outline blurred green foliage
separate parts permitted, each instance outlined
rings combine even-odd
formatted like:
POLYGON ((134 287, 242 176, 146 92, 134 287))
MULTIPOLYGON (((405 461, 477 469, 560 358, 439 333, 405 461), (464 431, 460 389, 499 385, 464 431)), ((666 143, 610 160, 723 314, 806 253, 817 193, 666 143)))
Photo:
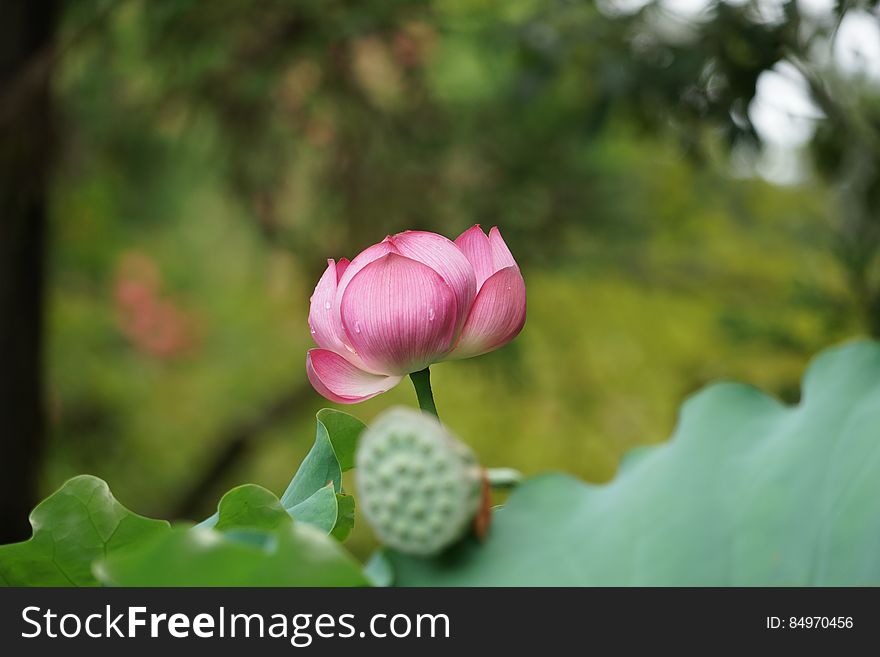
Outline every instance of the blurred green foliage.
MULTIPOLYGON (((312 444, 313 412, 327 403, 309 389, 304 370, 309 295, 328 258, 351 257, 386 234, 408 228, 434 229, 452 238, 474 223, 499 225, 524 271, 529 297, 529 319, 519 339, 498 353, 434 367, 434 389, 441 417, 491 466, 515 466, 527 473, 563 469, 594 482, 610 479, 624 450, 668 437, 681 399, 707 381, 739 378, 792 401, 808 357, 827 344, 869 329, 875 214, 865 199, 840 194, 841 169, 817 169, 797 184, 779 187, 752 174, 732 173, 730 149, 756 148, 757 136, 744 113, 760 74, 790 51, 795 15, 769 24, 726 4, 697 28, 697 40, 664 46, 650 6, 634 14, 605 11, 591 3, 475 0, 416 2, 116 0, 67 3, 55 89, 62 154, 53 184, 49 352, 52 437, 44 478, 46 492, 81 471, 100 476, 140 514, 207 516, 223 490, 250 480, 279 493, 312 444), (864 252, 856 273, 837 224, 842 206, 860 211, 856 242, 864 252), (233 441, 241 447, 215 476, 206 474, 233 441), (724 74, 710 85, 704 73, 711 63, 724 74)), ((415 404, 407 381, 392 392, 349 410, 366 421, 393 403, 415 404)), ((834 152, 864 149, 865 141, 839 127, 834 152)), ((353 534, 354 550, 364 554, 371 539, 362 524, 353 534)), ((876 107, 876 89, 864 102, 876 107)))

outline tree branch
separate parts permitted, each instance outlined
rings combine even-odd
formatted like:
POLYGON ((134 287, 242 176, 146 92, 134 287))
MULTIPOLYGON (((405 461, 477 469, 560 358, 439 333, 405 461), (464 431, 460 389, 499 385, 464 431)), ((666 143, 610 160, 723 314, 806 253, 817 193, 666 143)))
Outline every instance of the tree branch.
POLYGON ((310 385, 301 384, 284 392, 267 404, 254 416, 241 421, 224 432, 214 443, 220 446, 220 451, 171 511, 170 517, 192 519, 212 503, 217 493, 216 489, 242 459, 255 448, 264 434, 270 429, 285 421, 297 410, 312 403, 314 399, 314 393, 310 385))

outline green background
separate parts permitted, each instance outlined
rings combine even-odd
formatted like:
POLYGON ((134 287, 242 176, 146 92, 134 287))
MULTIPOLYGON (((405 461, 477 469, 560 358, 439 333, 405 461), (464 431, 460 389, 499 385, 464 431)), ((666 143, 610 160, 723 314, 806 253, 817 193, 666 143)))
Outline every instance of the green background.
MULTIPOLYGON (((761 146, 741 110, 751 99, 757 77, 798 46, 795 15, 771 24, 724 5, 692 27, 694 38, 664 42, 663 14, 601 11, 591 3, 505 1, 369 2, 125 0, 111 4, 87 0, 65 5, 59 27, 62 48, 51 83, 59 151, 49 190, 50 232, 47 346, 48 443, 40 472, 43 494, 83 471, 104 478, 123 505, 146 516, 199 521, 211 514, 224 490, 254 481, 279 495, 313 442, 315 410, 328 404, 311 390, 305 376, 308 298, 328 258, 352 257, 390 232, 419 227, 454 237, 474 223, 499 226, 522 269, 528 292, 528 319, 520 338, 496 353, 431 369, 440 416, 490 466, 513 466, 528 474, 560 469, 591 482, 610 481, 625 450, 669 437, 680 401, 709 381, 745 380, 789 402, 798 400, 798 381, 811 355, 847 337, 877 332, 878 89, 865 81, 845 79, 808 60, 843 112, 829 115, 800 154, 805 174, 791 185, 772 184, 755 173, 761 146), (855 157, 864 167, 843 166, 855 157)), ((416 403, 406 381, 391 392, 349 410, 366 422, 390 405, 416 403)), ((359 522, 348 545, 360 557, 372 549, 370 531, 359 522)))

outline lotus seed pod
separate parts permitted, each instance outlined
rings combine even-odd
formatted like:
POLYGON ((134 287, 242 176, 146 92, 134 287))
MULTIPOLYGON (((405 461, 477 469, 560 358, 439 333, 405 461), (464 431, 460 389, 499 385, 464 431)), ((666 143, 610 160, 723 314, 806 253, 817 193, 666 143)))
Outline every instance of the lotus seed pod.
POLYGON ((482 471, 473 452, 453 436, 434 417, 411 409, 395 408, 383 414, 362 434, 356 456, 357 486, 364 515, 378 537, 383 543, 404 553, 423 556, 436 554, 464 536, 480 507, 482 491, 482 471))

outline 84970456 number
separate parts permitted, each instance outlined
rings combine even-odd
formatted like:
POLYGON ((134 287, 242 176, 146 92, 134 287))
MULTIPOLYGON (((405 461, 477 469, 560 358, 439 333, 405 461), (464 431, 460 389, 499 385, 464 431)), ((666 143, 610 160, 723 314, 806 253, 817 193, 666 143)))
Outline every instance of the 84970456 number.
POLYGON ((791 629, 851 629, 853 626, 853 618, 848 616, 827 617, 825 616, 805 616, 799 617, 793 616, 788 619, 788 627, 791 629))
POLYGON ((765 620, 765 628, 771 630, 800 629, 852 629, 854 626, 854 619, 850 616, 838 616, 834 617, 820 616, 793 616, 789 617, 767 616, 765 620))

